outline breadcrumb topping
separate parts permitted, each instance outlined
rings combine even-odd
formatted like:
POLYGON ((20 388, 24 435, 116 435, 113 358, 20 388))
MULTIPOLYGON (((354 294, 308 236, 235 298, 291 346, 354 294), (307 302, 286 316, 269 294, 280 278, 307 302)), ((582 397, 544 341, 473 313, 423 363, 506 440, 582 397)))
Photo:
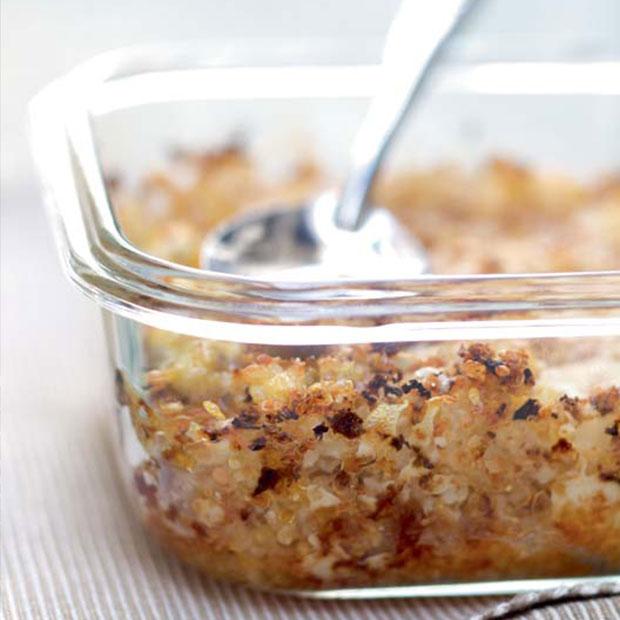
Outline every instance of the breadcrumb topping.
MULTIPOLYGON (((134 471, 133 486, 147 527, 180 557, 212 575, 265 588, 328 588, 617 573, 620 569, 620 338, 485 343, 385 344, 321 347, 262 347, 202 340, 144 327, 145 373, 135 385, 120 368, 115 375, 118 405, 130 418, 144 457, 134 471)), ((545 175, 499 159, 470 174, 451 167, 405 174, 382 182, 378 196, 426 244, 435 273, 585 270, 620 265, 620 177, 586 187, 563 177, 545 175)), ((172 174, 154 174, 133 194, 117 182, 111 190, 125 234, 142 249, 172 260, 196 266, 200 244, 207 230, 239 209, 297 200, 315 191, 324 180, 316 167, 306 164, 293 171, 289 180, 273 186, 260 178, 244 151, 233 147, 211 155, 180 154, 176 162, 192 172, 193 183, 181 185, 172 174)))

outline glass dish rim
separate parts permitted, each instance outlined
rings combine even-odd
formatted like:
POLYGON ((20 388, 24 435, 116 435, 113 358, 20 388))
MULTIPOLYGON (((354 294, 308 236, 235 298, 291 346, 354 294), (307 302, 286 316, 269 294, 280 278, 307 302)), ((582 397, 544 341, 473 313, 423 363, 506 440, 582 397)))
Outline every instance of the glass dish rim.
MULTIPOLYGON (((175 315, 175 331, 193 334, 207 329, 207 323, 245 324, 255 330, 262 325, 310 325, 327 320, 342 324, 353 316, 375 317, 419 314, 423 321, 436 312, 489 312, 525 310, 620 308, 620 270, 567 273, 526 273, 470 275, 425 275, 406 280, 373 280, 306 282, 286 282, 214 273, 166 261, 143 252, 126 240, 113 214, 99 167, 90 121, 92 93, 115 81, 136 75, 192 69, 204 71, 214 67, 239 67, 234 58, 209 55, 204 44, 130 48, 107 52, 85 62, 44 89, 30 104, 31 141, 66 272, 72 281, 104 307, 148 324, 158 325, 175 315)), ((233 41, 210 42, 211 50, 222 44, 230 51, 233 41)), ((265 64, 247 68, 259 71, 265 64)))

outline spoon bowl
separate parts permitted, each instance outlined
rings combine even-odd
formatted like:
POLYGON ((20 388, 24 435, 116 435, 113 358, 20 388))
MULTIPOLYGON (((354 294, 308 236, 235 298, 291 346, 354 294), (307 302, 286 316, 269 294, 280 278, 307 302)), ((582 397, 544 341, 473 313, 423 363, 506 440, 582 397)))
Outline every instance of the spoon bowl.
POLYGON ((414 276, 427 271, 426 255, 419 243, 405 230, 388 210, 374 207, 358 230, 350 231, 337 225, 335 218, 337 196, 332 193, 322 194, 315 202, 293 208, 286 206, 262 210, 228 222, 214 231, 202 246, 201 263, 216 271, 258 277, 267 275, 282 280, 368 279, 379 278, 399 279, 414 276))

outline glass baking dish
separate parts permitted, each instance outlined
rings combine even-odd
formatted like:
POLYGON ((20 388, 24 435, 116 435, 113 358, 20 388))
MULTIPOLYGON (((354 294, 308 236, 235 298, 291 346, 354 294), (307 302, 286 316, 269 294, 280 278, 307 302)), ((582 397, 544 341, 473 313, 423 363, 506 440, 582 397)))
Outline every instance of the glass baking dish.
POLYGON ((596 53, 578 62, 558 56, 538 61, 489 46, 456 48, 443 61, 396 147, 377 195, 415 229, 430 249, 436 275, 368 281, 281 282, 204 272, 197 267, 196 250, 205 231, 238 209, 309 194, 340 176, 351 137, 372 91, 380 42, 324 41, 213 42, 208 45, 116 51, 91 60, 44 90, 31 105, 32 141, 65 270, 74 283, 102 307, 113 372, 110 387, 128 492, 149 532, 175 554, 213 576, 260 588, 327 597, 422 596, 509 593, 590 579, 617 581, 620 570, 620 316, 618 143, 612 137, 619 127, 617 61, 596 53), (572 217, 576 234, 549 250, 546 239, 572 217), (514 231, 508 243, 486 224, 500 212, 514 231), (532 242, 527 222, 543 211, 545 225, 532 242))

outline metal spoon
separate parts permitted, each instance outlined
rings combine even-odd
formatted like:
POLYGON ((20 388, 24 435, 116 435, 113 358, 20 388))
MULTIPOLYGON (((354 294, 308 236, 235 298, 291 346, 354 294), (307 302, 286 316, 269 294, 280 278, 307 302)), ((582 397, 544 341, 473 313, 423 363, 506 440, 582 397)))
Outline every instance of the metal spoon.
POLYGON ((339 197, 336 193, 323 194, 311 203, 296 208, 288 205, 244 215, 217 228, 204 242, 201 251, 201 264, 203 268, 221 272, 289 280, 393 278, 411 277, 427 271, 427 262, 424 250, 399 224, 387 210, 370 205, 369 194, 385 153, 408 110, 443 47, 477 0, 438 0, 432 3, 421 0, 404 0, 390 28, 384 48, 381 81, 353 144, 350 171, 339 197))

